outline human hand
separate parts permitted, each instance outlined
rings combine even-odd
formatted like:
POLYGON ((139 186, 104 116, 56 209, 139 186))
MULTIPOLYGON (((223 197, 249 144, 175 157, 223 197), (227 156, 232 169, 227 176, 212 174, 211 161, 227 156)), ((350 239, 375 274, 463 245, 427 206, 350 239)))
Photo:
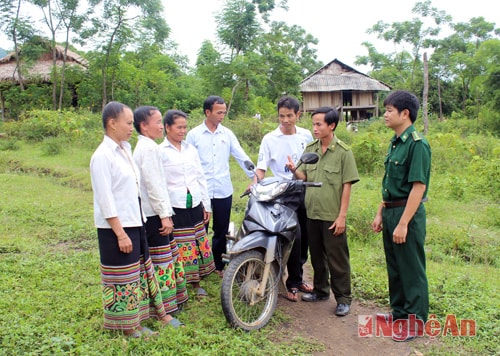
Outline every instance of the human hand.
POLYGON ((166 217, 162 219, 161 218, 162 226, 159 230, 159 231, 162 236, 166 236, 170 234, 173 230, 173 223, 171 217, 166 217))
POLYGON ((381 232, 382 230, 382 217, 379 215, 377 215, 373 221, 371 225, 373 231, 377 233, 381 232))
POLYGON ((290 171, 290 172, 294 173, 296 169, 295 163, 293 161, 290 155, 287 156, 288 161, 285 165, 290 171))
POLYGON ((209 212, 204 211, 204 215, 203 222, 205 225, 209 223, 211 215, 211 213, 209 212))
POLYGON ((118 240, 118 244, 120 252, 125 253, 131 253, 133 249, 132 241, 130 240, 129 236, 125 234, 124 236, 121 236, 117 238, 118 240))
POLYGON ((398 224, 395 229, 393 233, 393 242, 397 244, 404 244, 406 241, 407 231, 407 227, 406 225, 398 224))
POLYGON ((343 217, 338 217, 332 224, 329 228, 330 231, 331 229, 334 236, 339 236, 346 232, 346 219, 343 217))

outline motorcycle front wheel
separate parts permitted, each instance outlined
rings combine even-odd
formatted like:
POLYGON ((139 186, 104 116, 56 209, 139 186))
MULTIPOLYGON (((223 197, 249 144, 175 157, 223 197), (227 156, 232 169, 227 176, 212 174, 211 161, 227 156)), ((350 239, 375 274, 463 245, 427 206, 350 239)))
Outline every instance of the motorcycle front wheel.
POLYGON ((259 329, 263 327, 268 323, 276 308, 278 294, 277 279, 277 274, 275 268, 271 267, 268 279, 262 296, 258 295, 257 290, 261 283, 265 265, 264 258, 264 254, 255 250, 251 250, 242 253, 231 260, 224 274, 221 291, 221 302, 224 315, 232 327, 249 331, 259 329))

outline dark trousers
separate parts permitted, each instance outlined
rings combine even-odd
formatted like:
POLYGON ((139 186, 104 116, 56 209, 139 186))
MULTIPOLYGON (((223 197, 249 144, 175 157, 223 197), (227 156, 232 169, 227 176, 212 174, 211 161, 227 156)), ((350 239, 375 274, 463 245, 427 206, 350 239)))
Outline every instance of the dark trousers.
POLYGON ((406 319, 409 315, 414 314, 420 320, 427 321, 429 305, 428 288, 428 283, 426 275, 426 264, 424 247, 426 232, 426 215, 424 205, 421 203, 414 216, 408 225, 406 241, 404 244, 395 244, 393 241, 393 232, 397 225, 405 208, 403 207, 390 208, 388 209, 384 208, 382 212, 383 224, 383 240, 387 266, 390 302, 394 319, 406 319))
POLYGON ((302 279, 303 273, 303 265, 307 262, 309 251, 308 235, 307 226, 307 217, 306 210, 304 204, 301 204, 297 211, 300 228, 301 232, 300 237, 301 235, 301 240, 300 247, 301 245, 300 264, 300 275, 302 279))
MULTIPOLYGON (((232 196, 220 199, 215 198, 211 199, 212 215, 212 228, 213 232, 212 243, 212 251, 216 268, 216 270, 224 270, 224 264, 222 260, 222 254, 226 253, 226 237, 230 221, 231 208, 232 204, 232 196)), ((209 223, 205 226, 208 234, 209 223)))
POLYGON ((302 202, 297 211, 299 225, 297 231, 296 236, 287 264, 287 268, 288 276, 286 282, 287 288, 297 288, 303 281, 303 264, 307 261, 308 255, 307 219, 306 211, 302 201, 302 202))
POLYGON ((331 289, 338 304, 346 304, 350 305, 352 300, 351 289, 351 272, 348 246, 346 233, 339 236, 334 236, 332 230, 328 229, 333 222, 327 221, 308 219, 309 246, 311 257, 311 262, 314 273, 314 293, 320 296, 329 296, 331 289))

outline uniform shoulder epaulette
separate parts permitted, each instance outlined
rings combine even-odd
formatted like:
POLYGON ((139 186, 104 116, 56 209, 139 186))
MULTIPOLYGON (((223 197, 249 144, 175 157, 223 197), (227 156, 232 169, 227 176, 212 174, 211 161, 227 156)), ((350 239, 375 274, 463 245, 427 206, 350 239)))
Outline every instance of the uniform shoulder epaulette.
POLYGON ((418 132, 417 131, 413 131, 412 133, 412 137, 414 141, 418 141, 423 139, 422 138, 418 132))
POLYGON ((318 139, 312 139, 314 140, 310 142, 305 146, 308 147, 313 146, 315 144, 320 140, 318 139))
POLYGON ((337 141, 339 145, 340 146, 346 150, 350 150, 351 149, 349 145, 348 145, 342 141, 341 140, 337 140, 337 141))

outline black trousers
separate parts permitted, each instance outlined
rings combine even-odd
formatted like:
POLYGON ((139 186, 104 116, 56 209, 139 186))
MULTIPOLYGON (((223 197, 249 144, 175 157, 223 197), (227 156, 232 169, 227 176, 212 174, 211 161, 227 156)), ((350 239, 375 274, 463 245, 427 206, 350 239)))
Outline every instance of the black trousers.
POLYGON ((308 256, 308 245, 307 222, 306 210, 302 200, 300 205, 297 209, 297 212, 299 223, 295 242, 294 242, 287 265, 288 276, 286 282, 287 288, 297 288, 303 281, 303 266, 307 260, 308 256))
POLYGON ((308 219, 308 227, 310 235, 310 244, 311 262, 314 272, 314 292, 320 296, 325 297, 329 296, 331 288, 337 302, 350 305, 352 300, 351 287, 351 271, 347 236, 345 232, 341 235, 335 237, 329 228, 334 221, 327 221, 308 219))
MULTIPOLYGON (((231 208, 232 204, 232 195, 228 197, 219 199, 215 198, 211 199, 212 215, 212 228, 213 232, 212 243, 212 251, 216 268, 216 270, 223 270, 225 265, 222 260, 222 254, 226 253, 226 234, 227 234, 230 221, 231 208)), ((205 226, 208 234, 209 223, 205 226)))

